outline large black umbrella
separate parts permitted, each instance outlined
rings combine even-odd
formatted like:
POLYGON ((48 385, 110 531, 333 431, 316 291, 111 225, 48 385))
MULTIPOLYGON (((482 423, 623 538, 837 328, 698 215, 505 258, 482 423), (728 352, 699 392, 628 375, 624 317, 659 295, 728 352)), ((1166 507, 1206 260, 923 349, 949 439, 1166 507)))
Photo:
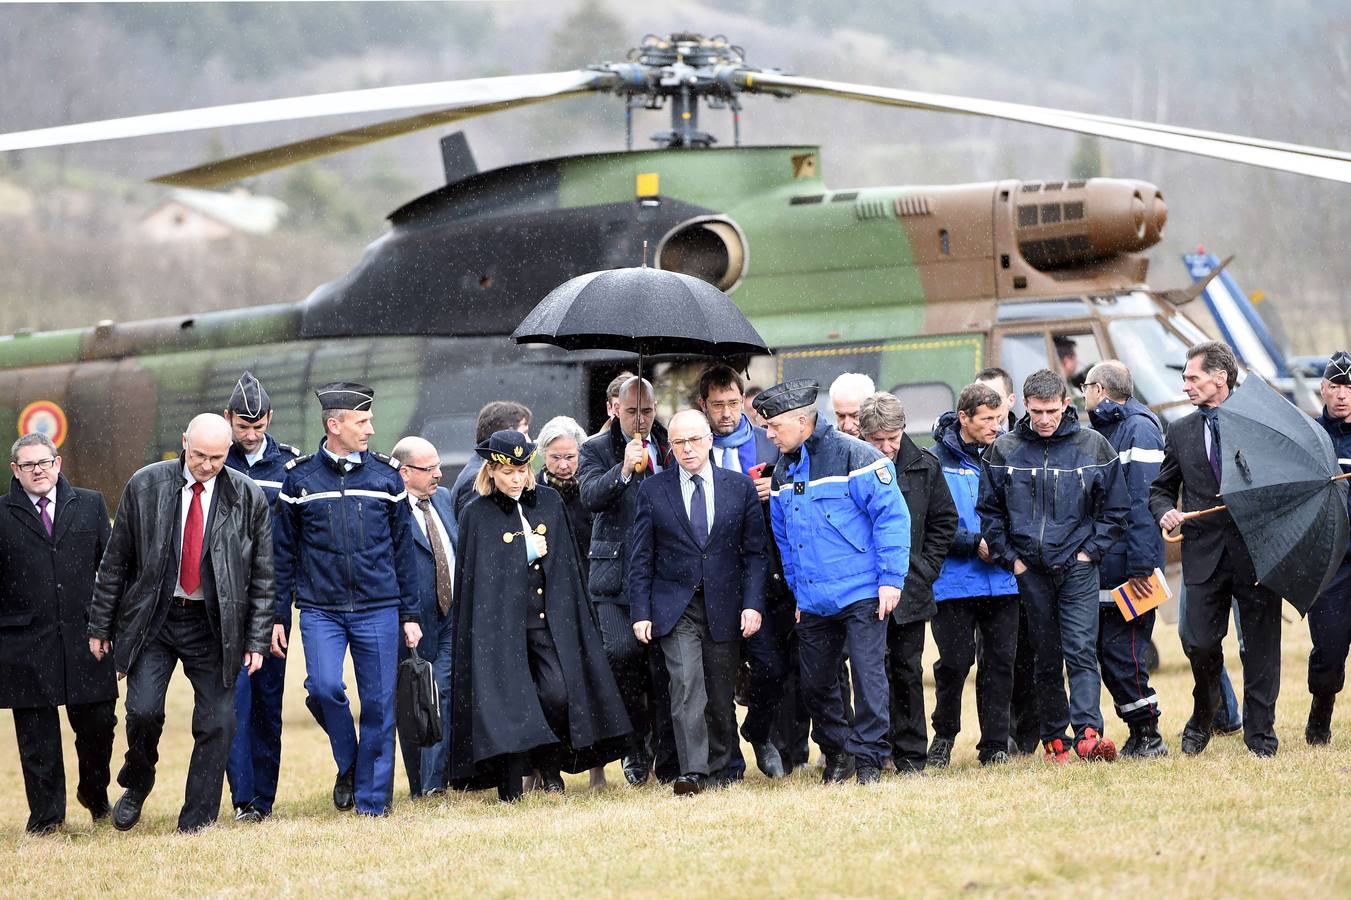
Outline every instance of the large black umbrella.
POLYGON ((1218 410, 1222 454, 1221 497, 1232 516, 1251 555, 1259 581, 1288 600, 1304 615, 1342 562, 1348 543, 1347 490, 1331 440, 1323 428, 1256 376, 1250 376, 1218 410))

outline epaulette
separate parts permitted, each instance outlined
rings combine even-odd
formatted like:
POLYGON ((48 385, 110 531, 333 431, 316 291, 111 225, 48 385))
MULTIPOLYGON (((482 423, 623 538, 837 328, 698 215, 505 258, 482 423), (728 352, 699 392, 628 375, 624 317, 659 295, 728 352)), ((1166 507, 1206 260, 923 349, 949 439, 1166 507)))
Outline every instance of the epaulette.
POLYGON ((302 455, 301 450, 294 446, 281 442, 277 442, 278 448, 284 452, 291 454, 293 456, 298 457, 302 455))
POLYGON ((289 471, 298 465, 309 460, 312 456, 312 454, 299 456, 287 462, 284 468, 289 471))
POLYGON ((401 467, 397 460, 386 454, 376 451, 370 451, 370 455, 379 460, 386 463, 392 468, 397 470, 401 467))

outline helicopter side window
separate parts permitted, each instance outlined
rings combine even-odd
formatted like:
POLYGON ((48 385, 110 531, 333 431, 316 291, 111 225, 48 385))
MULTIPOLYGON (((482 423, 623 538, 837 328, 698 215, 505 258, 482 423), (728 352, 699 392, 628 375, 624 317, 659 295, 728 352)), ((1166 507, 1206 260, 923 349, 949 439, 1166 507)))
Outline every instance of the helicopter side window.
POLYGON ((905 430, 913 439, 922 440, 929 436, 938 417, 955 407, 956 397, 950 384, 937 382, 898 384, 891 387, 890 392, 901 401, 906 420, 905 430))
POLYGON ((1021 417, 1024 411, 1021 395, 1021 388, 1024 381, 1033 372, 1047 367, 1047 347, 1046 336, 1042 331, 1033 333, 1005 334, 1000 339, 999 365, 1010 373, 1014 386, 1015 399, 1014 411, 1015 415, 1021 417))
POLYGON ((1145 403, 1153 407, 1186 399, 1181 389, 1181 373, 1185 365, 1186 345, 1156 318, 1143 319, 1121 319, 1108 322, 1108 333, 1120 359, 1131 371, 1137 396, 1145 403))
POLYGON ((1090 332, 1053 334, 1052 341, 1054 356, 1050 368, 1062 374, 1077 396, 1081 396, 1082 385, 1089 369, 1103 358, 1096 336, 1090 332))

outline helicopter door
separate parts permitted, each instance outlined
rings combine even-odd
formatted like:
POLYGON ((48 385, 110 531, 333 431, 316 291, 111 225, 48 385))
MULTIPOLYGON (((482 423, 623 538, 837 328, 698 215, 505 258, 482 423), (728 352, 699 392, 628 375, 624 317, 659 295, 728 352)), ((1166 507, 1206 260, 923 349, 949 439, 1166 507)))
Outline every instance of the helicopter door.
POLYGON ((1025 413, 1021 389, 1023 381, 1034 372, 1046 368, 1063 373, 1071 387, 1071 397, 1082 405, 1082 381, 1088 370, 1103 358, 1100 341, 1091 329, 1079 324, 1066 329, 1005 332, 998 337, 999 356, 997 364, 1009 372, 1014 384, 1015 402, 1013 413, 1020 418, 1025 413))

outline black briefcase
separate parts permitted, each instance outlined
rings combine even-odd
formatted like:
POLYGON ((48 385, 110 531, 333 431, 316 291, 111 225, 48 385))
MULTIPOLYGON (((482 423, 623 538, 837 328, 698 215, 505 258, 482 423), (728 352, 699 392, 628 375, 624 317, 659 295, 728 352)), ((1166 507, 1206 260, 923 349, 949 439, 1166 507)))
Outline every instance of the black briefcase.
POLYGON ((422 747, 433 746, 443 739, 439 691, 434 678, 432 663, 420 658, 415 647, 409 657, 400 663, 396 683, 396 723, 400 738, 406 745, 422 747))

